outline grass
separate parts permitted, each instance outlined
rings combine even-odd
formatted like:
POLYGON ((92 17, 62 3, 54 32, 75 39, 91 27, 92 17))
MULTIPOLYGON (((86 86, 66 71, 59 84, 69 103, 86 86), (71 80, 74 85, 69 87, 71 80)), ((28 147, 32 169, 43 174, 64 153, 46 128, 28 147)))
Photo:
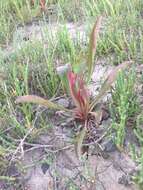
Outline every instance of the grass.
MULTIPOLYGON (((37 112, 40 116, 39 128, 35 130, 26 140, 30 142, 39 135, 41 131, 51 127, 51 123, 46 121, 42 114, 36 108, 31 105, 16 106, 14 101, 17 96, 28 94, 36 94, 46 98, 51 98, 64 92, 60 90, 61 82, 56 72, 57 66, 69 63, 71 63, 76 71, 78 68, 78 63, 83 61, 83 57, 87 54, 88 39, 89 33, 98 15, 104 15, 103 24, 97 49, 96 59, 101 58, 111 57, 111 65, 117 65, 123 61, 131 58, 137 64, 143 64, 143 26, 142 21, 143 15, 142 10, 143 4, 143 0, 115 0, 85 0, 77 1, 61 0, 57 1, 51 0, 46 0, 47 9, 45 13, 41 12, 37 1, 34 7, 30 6, 29 0, 1 0, 0 3, 0 88, 0 138, 1 145, 0 150, 0 164, 1 168, 0 175, 4 176, 8 173, 6 166, 8 161, 7 156, 16 150, 18 144, 14 139, 22 139, 33 124, 37 112), (28 37, 20 31, 20 27, 27 27, 33 22, 39 24, 42 35, 42 39, 37 39, 28 37), (83 26, 84 31, 84 35, 79 34, 79 27, 76 28, 76 34, 74 40, 67 26, 67 22, 77 26, 83 26), (58 26, 55 34, 51 25, 53 23, 58 26), (1 80, 1 72, 5 77, 1 80)), ((125 127, 128 119, 136 117, 137 113, 137 103, 134 86, 136 82, 136 77, 133 70, 128 77, 126 73, 120 75, 115 85, 115 89, 112 96, 112 109, 116 115, 112 115, 113 119, 113 125, 116 132, 116 141, 117 145, 122 147, 126 131, 125 127)), ((141 173, 138 174, 140 180, 136 180, 139 184, 142 177, 141 173)), ((138 141, 142 142, 141 137, 138 141)), ((142 164, 142 159, 140 159, 142 164)))
MULTIPOLYGON (((28 91, 32 91, 32 93, 38 92, 42 94, 42 96, 48 97, 46 96, 52 97, 56 92, 57 86, 58 88, 58 82, 57 84, 58 79, 55 72, 53 67, 54 61, 48 49, 48 48, 43 47, 42 43, 38 41, 32 42, 28 42, 25 44, 15 52, 10 54, 9 56, 5 58, 8 65, 7 71, 8 77, 8 81, 12 81, 11 89, 16 96, 19 96, 26 93, 31 93, 28 91), (37 64, 38 61, 38 66, 37 64), (41 75, 42 72, 42 77, 41 75)), ((4 64, 5 60, 3 60, 4 64)))
POLYGON ((143 169, 143 147, 142 149, 143 145, 143 131, 141 125, 142 127, 143 121, 143 116, 142 112, 138 115, 137 120, 137 125, 135 129, 134 128, 134 132, 137 138, 141 148, 140 149, 138 152, 135 148, 132 148, 133 158, 136 162, 138 165, 138 170, 134 176, 133 175, 133 180, 138 184, 140 189, 142 189, 143 181, 143 171, 142 173, 143 169))
POLYGON ((113 121, 112 126, 115 131, 116 131, 115 142, 117 146, 119 149, 123 148, 125 138, 126 134, 126 126, 128 125, 128 121, 129 119, 132 120, 132 127, 134 128, 136 125, 136 117, 134 117, 138 114, 139 110, 139 105, 137 100, 137 96, 135 93, 136 90, 135 89, 136 77, 134 69, 133 69, 128 73, 122 72, 120 73, 116 83, 115 84, 114 91, 113 89, 112 95, 111 112, 113 121))
POLYGON ((137 159, 137 161, 139 165, 139 169, 138 173, 133 177, 135 178, 133 178, 136 183, 139 184, 140 189, 142 189, 143 181, 143 171, 142 173, 143 169, 143 149, 137 159))

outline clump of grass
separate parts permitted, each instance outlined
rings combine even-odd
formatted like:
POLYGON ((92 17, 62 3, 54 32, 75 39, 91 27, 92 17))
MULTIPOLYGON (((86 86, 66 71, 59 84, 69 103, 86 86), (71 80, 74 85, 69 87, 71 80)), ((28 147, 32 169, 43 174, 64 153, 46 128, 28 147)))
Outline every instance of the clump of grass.
POLYGON ((49 49, 51 49, 51 52, 55 52, 54 53, 53 57, 55 61, 59 61, 61 65, 62 64, 69 63, 75 68, 78 63, 79 65, 79 60, 82 59, 83 54, 86 54, 87 47, 84 47, 83 44, 84 36, 80 36, 80 32, 79 34, 76 30, 72 33, 73 32, 68 29, 68 26, 65 25, 61 27, 59 25, 59 28, 56 33, 55 36, 50 35, 47 35, 48 41, 49 45, 50 43, 49 49), (75 31, 75 35, 74 33, 75 31))
POLYGON ((1 60, 1 65, 3 68, 6 63, 7 67, 4 68, 6 79, 1 83, 0 100, 1 103, 0 108, 2 108, 0 111, 0 118, 5 119, 5 124, 0 132, 0 136, 3 137, 4 142, 9 142, 11 146, 14 142, 13 139, 17 139, 25 137, 24 136, 35 121, 35 117, 37 118, 36 121, 37 127, 34 131, 35 134, 33 134, 27 139, 33 138, 37 135, 39 130, 49 127, 51 121, 44 120, 45 116, 41 115, 42 111, 39 112, 38 108, 29 105, 15 106, 14 100, 16 96, 20 96, 26 94, 32 93, 46 97, 50 98, 56 94, 58 87, 59 89, 60 82, 55 69, 54 64, 54 60, 52 60, 51 52, 49 53, 48 49, 44 47, 41 42, 30 42, 21 44, 21 48, 12 53, 8 55, 3 57, 3 60, 1 60), (7 138, 7 134, 6 132, 9 128, 8 133, 10 138, 7 138), (37 122, 40 120, 42 122, 37 122))
POLYGON ((84 2, 82 1, 74 1, 70 2, 70 5, 68 0, 61 0, 59 1, 58 2, 58 10, 59 10, 58 14, 60 19, 65 20, 69 22, 73 22, 84 20, 85 16, 82 4, 84 2))
POLYGON ((133 179, 137 185, 138 185, 141 190, 142 190, 143 182, 143 131, 142 127, 143 123, 143 114, 141 110, 141 113, 137 116, 136 123, 136 128, 134 129, 134 133, 138 140, 139 146, 137 151, 133 146, 132 149, 132 156, 135 161, 136 161, 137 165, 137 170, 135 174, 133 175, 133 179))
POLYGON ((115 142, 119 149, 123 147, 126 131, 127 123, 129 119, 133 119, 132 120, 133 125, 135 125, 135 118, 138 110, 138 106, 137 97, 135 93, 135 84, 136 78, 135 71, 132 69, 129 73, 121 72, 120 73, 115 84, 114 90, 112 91, 112 95, 111 112, 113 121, 112 126, 115 129, 116 133, 115 142))
POLYGON ((132 177, 134 178, 133 179, 136 183, 136 185, 137 183, 140 189, 141 190, 142 190, 143 182, 143 149, 142 149, 136 160, 138 163, 139 170, 138 171, 136 175, 132 177))
POLYGON ((39 3, 36 3, 32 8, 30 1, 28 0, 6 0, 8 1, 1 0, 0 7, 0 44, 8 44, 8 42, 12 39, 13 35, 14 32, 17 26, 18 25, 20 24, 25 25, 25 24, 30 22, 36 17, 40 17, 42 16, 42 12, 41 12, 39 3))
POLYGON ((9 40, 10 38, 11 40, 12 34, 13 33, 15 26, 13 25, 15 25, 14 21, 10 12, 10 6, 9 1, 6 1, 2 0, 0 4, 0 44, 4 44, 6 41, 6 44, 9 40))
POLYGON ((75 55, 76 52, 74 51, 76 51, 75 46, 73 42, 69 32, 66 26, 62 27, 62 28, 58 30, 56 37, 57 42, 55 50, 55 54, 59 57, 63 59, 64 59, 65 62, 67 62, 73 59, 75 55))
POLYGON ((8 66, 6 70, 7 70, 8 78, 8 84, 6 85, 10 86, 10 90, 11 94, 13 97, 19 95, 17 96, 27 93, 32 93, 41 95, 45 97, 49 96, 50 97, 54 96, 58 87, 60 83, 59 81, 58 83, 58 77, 56 73, 56 70, 54 66, 54 61, 51 56, 49 52, 48 48, 43 47, 42 43, 40 42, 29 42, 25 44, 20 49, 11 54, 3 60, 3 64, 4 64, 6 60, 8 66))

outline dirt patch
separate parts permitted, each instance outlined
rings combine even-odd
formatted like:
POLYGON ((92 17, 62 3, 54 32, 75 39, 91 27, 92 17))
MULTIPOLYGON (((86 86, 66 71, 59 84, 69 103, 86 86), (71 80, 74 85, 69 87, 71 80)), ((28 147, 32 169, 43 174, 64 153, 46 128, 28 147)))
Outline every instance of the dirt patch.
POLYGON ((108 189, 114 190, 118 189, 119 190, 126 190, 130 189, 135 190, 138 188, 132 183, 131 178, 131 172, 135 169, 136 165, 132 160, 127 154, 118 152, 117 150, 108 154, 108 158, 106 159, 101 156, 98 150, 98 155, 95 155, 95 151, 98 148, 95 146, 90 147, 89 155, 87 159, 83 157, 83 161, 78 160, 73 147, 71 147, 67 144, 64 143, 64 147, 67 147, 67 150, 62 149, 63 145, 63 139, 61 136, 59 139, 55 138, 55 140, 51 142, 53 146, 56 146, 55 150, 51 150, 51 152, 47 149, 39 149, 31 151, 24 156, 23 165, 34 165, 25 171, 27 172, 24 175, 24 186, 30 190, 34 190, 58 189, 56 190, 65 189, 69 189, 74 186, 76 188, 74 189, 89 190, 95 189, 99 190, 103 189, 110 190, 108 189), (35 165, 34 162, 38 162, 35 165), (56 150, 60 150, 56 152, 56 150))
MULTIPOLYGON (((25 150, 21 161, 21 165, 23 169, 23 173, 21 174, 20 181, 25 189, 32 190, 45 190, 49 189, 54 190, 67 190, 71 189, 84 190, 110 190, 126 190, 130 189, 135 190, 139 189, 135 185, 132 180, 132 175, 136 167, 135 162, 131 159, 129 152, 119 152, 112 140, 107 137, 103 138, 97 143, 92 142, 92 145, 90 145, 88 150, 88 154, 86 153, 82 156, 82 160, 79 160, 75 152, 74 142, 75 136, 78 130, 74 127, 73 120, 69 120, 68 126, 66 122, 63 126, 62 120, 56 114, 57 120, 56 118, 55 126, 46 133, 41 135, 35 139, 33 143, 24 144, 28 146, 25 150)), ((96 141, 99 138, 104 135, 105 131, 107 131, 111 124, 111 120, 112 119, 108 118, 102 121, 99 127, 94 129, 95 134, 94 137, 96 141)))

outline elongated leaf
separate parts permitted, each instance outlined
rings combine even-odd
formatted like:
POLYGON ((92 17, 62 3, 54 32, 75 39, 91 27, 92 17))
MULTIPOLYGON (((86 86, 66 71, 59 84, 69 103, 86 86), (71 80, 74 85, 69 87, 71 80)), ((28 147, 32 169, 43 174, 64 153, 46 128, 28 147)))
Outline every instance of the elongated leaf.
POLYGON ((52 102, 52 101, 44 99, 44 98, 39 97, 35 95, 27 95, 25 96, 21 96, 16 99, 16 103, 33 103, 41 105, 50 108, 48 109, 61 110, 68 112, 66 111, 71 112, 72 112, 71 110, 67 109, 60 105, 52 102))
POLYGON ((126 61, 119 65, 111 71, 107 78, 101 87, 101 89, 98 94, 97 96, 90 105, 90 111, 92 111, 94 107, 101 99, 102 98, 104 97, 102 96, 106 96, 105 95, 110 88, 113 83, 116 79, 118 75, 119 71, 125 70, 125 69, 131 65, 132 61, 126 61))
POLYGON ((76 138, 75 149, 76 154, 79 159, 80 160, 81 160, 82 150, 82 146, 84 138, 86 134, 86 127, 84 127, 77 136, 76 138))
POLYGON ((80 110, 80 101, 79 103, 77 92, 76 85, 78 81, 78 75, 72 72, 68 72, 67 77, 68 77, 69 87, 70 94, 77 108, 80 110))
POLYGON ((46 7, 45 8, 46 2, 45 0, 40 0, 40 5, 42 10, 44 11, 46 7))
POLYGON ((87 88, 85 87, 85 83, 82 75, 79 75, 74 73, 70 71, 71 72, 68 72, 69 89, 70 93, 71 96, 75 104, 76 108, 76 116, 82 120, 86 120, 87 114, 88 116, 89 104, 89 96, 87 88))
POLYGON ((100 16, 97 20, 97 21, 94 26, 90 36, 89 49, 87 64, 88 70, 88 80, 89 80, 92 74, 94 63, 94 57, 96 52, 97 40, 101 24, 102 18, 102 16, 100 16))

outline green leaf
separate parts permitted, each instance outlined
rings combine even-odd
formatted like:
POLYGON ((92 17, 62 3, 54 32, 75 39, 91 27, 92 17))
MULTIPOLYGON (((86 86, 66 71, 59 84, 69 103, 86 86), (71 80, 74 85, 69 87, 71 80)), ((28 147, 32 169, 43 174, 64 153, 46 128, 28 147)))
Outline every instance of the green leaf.
POLYGON ((88 81, 89 81, 93 71, 94 63, 94 57, 96 52, 97 40, 101 24, 102 18, 102 16, 100 16, 97 20, 94 26, 90 36, 89 49, 87 64, 88 70, 88 81))
POLYGON ((110 88, 113 83, 116 79, 120 71, 124 70, 131 65, 132 61, 126 61, 124 62, 113 69, 110 73, 105 81, 101 87, 101 88, 97 96, 90 105, 90 111, 92 111, 94 107, 105 95, 110 88))
POLYGON ((79 133, 76 138, 75 149, 76 154, 80 161, 81 159, 82 151, 81 153, 82 149, 82 146, 84 138, 86 134, 86 127, 84 127, 79 133))
POLYGON ((21 96, 16 99, 16 103, 33 103, 41 105, 50 108, 48 109, 61 110, 68 112, 72 112, 71 110, 67 109, 60 105, 52 102, 52 101, 44 99, 44 98, 39 97, 35 95, 24 95, 26 96, 21 96))

